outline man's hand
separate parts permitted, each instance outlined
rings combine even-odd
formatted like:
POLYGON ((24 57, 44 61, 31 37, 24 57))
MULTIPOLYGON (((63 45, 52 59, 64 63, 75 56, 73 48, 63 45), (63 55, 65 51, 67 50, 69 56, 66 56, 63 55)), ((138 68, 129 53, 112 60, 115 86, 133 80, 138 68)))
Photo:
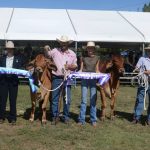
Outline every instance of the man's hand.
POLYGON ((82 70, 77 71, 80 72, 82 72, 82 70))
POLYGON ((69 65, 67 64, 64 65, 65 70, 69 71, 67 70, 69 70, 69 65))
POLYGON ((143 72, 145 73, 143 74, 150 75, 150 70, 146 71, 143 72))
POLYGON ((65 70, 75 71, 74 70, 78 67, 75 65, 71 65, 65 64, 64 66, 65 70))
POLYGON ((140 72, 139 68, 135 68, 133 71, 133 73, 139 73, 140 72))
POLYGON ((51 58, 48 53, 50 50, 51 52, 51 49, 49 45, 46 45, 44 48, 44 54, 46 58, 51 58))

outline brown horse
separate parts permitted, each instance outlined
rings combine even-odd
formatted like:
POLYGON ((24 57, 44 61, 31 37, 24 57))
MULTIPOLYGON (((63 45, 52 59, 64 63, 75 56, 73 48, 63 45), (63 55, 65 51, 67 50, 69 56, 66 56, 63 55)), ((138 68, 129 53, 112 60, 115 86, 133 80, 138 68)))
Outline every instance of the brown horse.
POLYGON ((120 55, 112 55, 110 59, 104 61, 100 61, 99 66, 99 71, 103 73, 110 73, 111 75, 110 80, 98 89, 100 89, 101 103, 102 101, 101 108, 102 111, 100 119, 103 120, 105 119, 106 111, 106 97, 109 97, 111 99, 110 106, 111 110, 110 117, 113 121, 115 115, 114 110, 116 98, 117 90, 119 87, 119 78, 124 72, 124 58, 120 55))
POLYGON ((51 74, 51 70, 55 70, 56 71, 57 69, 54 63, 50 60, 46 58, 45 58, 43 54, 38 54, 35 59, 31 62, 29 64, 27 69, 29 70, 33 68, 34 69, 33 76, 34 79, 37 84, 40 82, 41 85, 37 85, 39 86, 39 91, 36 93, 32 93, 30 90, 31 96, 32 108, 30 118, 29 120, 32 122, 34 121, 34 116, 36 104, 37 99, 38 100, 41 108, 39 109, 41 109, 43 113, 42 114, 42 123, 46 123, 46 107, 49 100, 50 92, 49 90, 51 90, 51 79, 52 81, 51 74))

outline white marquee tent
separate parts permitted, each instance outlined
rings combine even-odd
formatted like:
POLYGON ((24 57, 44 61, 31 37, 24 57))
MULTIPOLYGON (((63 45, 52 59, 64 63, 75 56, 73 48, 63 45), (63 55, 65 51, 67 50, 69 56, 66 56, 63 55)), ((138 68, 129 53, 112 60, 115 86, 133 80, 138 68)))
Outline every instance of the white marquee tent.
POLYGON ((68 35, 72 39, 76 41, 89 41, 89 40, 101 42, 126 42, 141 43, 145 43, 150 42, 150 13, 136 12, 105 11, 85 10, 77 10, 55 9, 38 9, 16 8, 0 8, 0 40, 56 40, 56 37, 63 35, 68 35))

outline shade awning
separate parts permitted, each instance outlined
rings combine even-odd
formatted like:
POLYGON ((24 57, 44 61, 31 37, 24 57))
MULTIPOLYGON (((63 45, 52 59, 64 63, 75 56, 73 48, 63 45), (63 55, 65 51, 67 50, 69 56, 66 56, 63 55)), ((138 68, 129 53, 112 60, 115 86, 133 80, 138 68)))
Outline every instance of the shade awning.
POLYGON ((0 19, 1 17, 0 22, 0 39, 4 39, 3 40, 6 38, 5 35, 9 26, 9 24, 12 12, 13 9, 11 8, 0 8, 0 19))
POLYGON ((141 12, 136 13, 138 12, 120 12, 127 20, 141 32, 145 38, 145 42, 150 42, 150 13, 148 12, 143 12, 145 13, 141 12))
POLYGON ((6 37, 7 39, 22 40, 56 40, 56 37, 58 37, 63 34, 67 35, 73 39, 75 39, 75 34, 67 14, 66 11, 67 10, 56 10, 50 9, 52 10, 44 9, 22 9, 16 8, 14 11, 9 28, 7 34, 6 32, 6 37))
POLYGON ((72 20, 74 26, 76 30, 77 35, 77 39, 80 41, 90 41, 88 40, 107 42, 143 42, 144 40, 142 36, 123 18, 115 11, 98 11, 78 10, 69 10, 69 13, 72 20))
POLYGON ((0 18, 1 16, 0 25, 0 39, 3 40, 50 40, 54 40, 62 35, 68 35, 72 40, 79 41, 87 41, 110 42, 121 42, 128 43, 126 42, 139 43, 150 42, 150 35, 149 31, 150 21, 150 13, 138 12, 107 11, 93 10, 77 10, 55 9, 41 9, 19 8, 0 8, 0 18))

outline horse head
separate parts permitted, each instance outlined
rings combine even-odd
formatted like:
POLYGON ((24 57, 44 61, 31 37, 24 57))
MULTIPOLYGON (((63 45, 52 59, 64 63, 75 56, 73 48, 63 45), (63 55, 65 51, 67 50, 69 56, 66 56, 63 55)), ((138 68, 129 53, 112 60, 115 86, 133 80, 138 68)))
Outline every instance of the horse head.
POLYGON ((30 68, 34 68, 36 72, 41 73, 43 73, 46 68, 50 69, 48 70, 52 70, 56 71, 57 69, 57 68, 53 61, 49 59, 45 58, 46 57, 42 54, 38 54, 40 55, 37 55, 35 59, 30 62, 27 67, 28 71, 30 68))
POLYGON ((115 72, 121 74, 119 75, 123 75, 125 71, 124 66, 124 58, 120 55, 112 55, 112 65, 113 63, 112 67, 115 72))

